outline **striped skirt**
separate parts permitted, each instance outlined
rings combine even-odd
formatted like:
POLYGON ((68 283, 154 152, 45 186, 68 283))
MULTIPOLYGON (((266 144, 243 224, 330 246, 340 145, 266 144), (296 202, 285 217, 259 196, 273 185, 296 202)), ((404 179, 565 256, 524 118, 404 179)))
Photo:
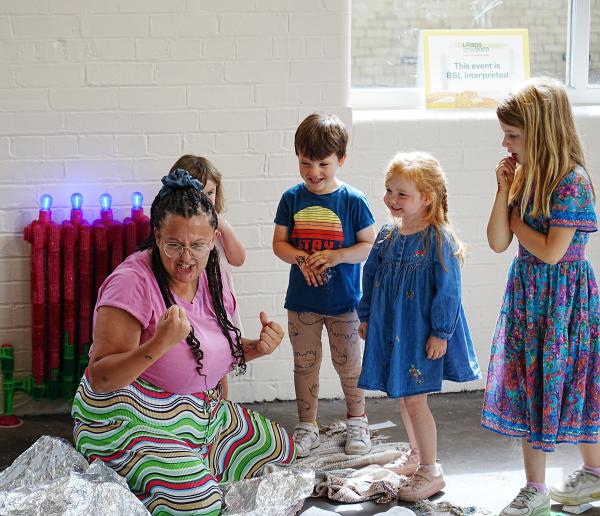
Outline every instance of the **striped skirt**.
POLYGON ((240 405, 222 399, 220 389, 185 395, 168 393, 141 379, 122 389, 104 394, 95 393, 90 387, 86 371, 74 399, 72 410, 75 446, 90 462, 98 458, 126 479, 130 488, 154 515, 192 514, 197 515, 218 515, 222 507, 222 495, 218 484, 254 477, 267 464, 288 464, 295 459, 294 443, 283 427, 240 405))

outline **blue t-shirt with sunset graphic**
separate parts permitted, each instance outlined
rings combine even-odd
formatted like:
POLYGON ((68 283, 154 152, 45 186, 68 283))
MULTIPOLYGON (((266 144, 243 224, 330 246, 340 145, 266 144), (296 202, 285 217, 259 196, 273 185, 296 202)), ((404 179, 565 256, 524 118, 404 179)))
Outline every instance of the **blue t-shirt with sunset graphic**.
MULTIPOLYGON (((310 254, 325 249, 335 250, 344 247, 350 247, 356 243, 356 233, 375 223, 364 193, 344 183, 337 190, 329 194, 317 195, 307 190, 303 182, 286 191, 280 200, 274 223, 288 228, 288 239, 291 245, 310 254)), ((298 266, 293 264, 290 269, 289 281, 285 303, 285 309, 301 312, 308 311, 326 315, 336 315, 352 310, 357 306, 361 296, 360 281, 360 264, 349 264, 343 263, 329 269, 324 277, 325 283, 318 287, 308 286, 298 266)))

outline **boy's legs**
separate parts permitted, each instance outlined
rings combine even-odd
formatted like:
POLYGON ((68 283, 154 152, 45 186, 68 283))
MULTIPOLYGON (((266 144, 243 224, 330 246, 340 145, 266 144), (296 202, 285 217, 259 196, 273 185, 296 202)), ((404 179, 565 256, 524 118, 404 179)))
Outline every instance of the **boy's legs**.
POLYGON ((365 415, 365 398, 364 391, 357 387, 362 365, 362 361, 358 331, 359 321, 356 311, 352 311, 334 316, 326 316, 325 323, 328 334, 332 361, 335 369, 338 374, 345 397, 348 417, 359 417, 365 415))
POLYGON ((364 391, 357 386, 362 364, 360 345, 360 338, 358 334, 359 320, 355 310, 338 315, 326 317, 325 324, 328 332, 332 363, 338 374, 345 397, 347 410, 347 438, 345 448, 346 454, 361 455, 368 453, 371 449, 371 444, 367 418, 365 412, 365 402, 364 391))
POLYGON ((319 389, 319 375, 322 358, 322 350, 321 337, 325 316, 310 312, 297 312, 288 310, 288 330, 294 357, 294 380, 299 420, 306 423, 312 423, 316 421, 319 389))

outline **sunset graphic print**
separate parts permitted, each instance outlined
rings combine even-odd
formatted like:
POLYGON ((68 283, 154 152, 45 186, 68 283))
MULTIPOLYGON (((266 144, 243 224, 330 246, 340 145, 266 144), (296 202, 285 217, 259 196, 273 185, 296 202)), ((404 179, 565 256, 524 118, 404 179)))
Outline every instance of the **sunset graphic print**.
POLYGON ((324 249, 328 249, 332 250, 344 247, 344 236, 342 224, 336 213, 329 209, 321 206, 309 206, 297 212, 294 216, 294 228, 291 235, 291 239, 294 246, 311 254, 324 249))

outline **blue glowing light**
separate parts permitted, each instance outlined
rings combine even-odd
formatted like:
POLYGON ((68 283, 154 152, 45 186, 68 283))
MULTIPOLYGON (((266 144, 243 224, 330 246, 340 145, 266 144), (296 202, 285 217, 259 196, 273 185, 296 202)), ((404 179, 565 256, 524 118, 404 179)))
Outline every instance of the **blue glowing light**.
POLYGON ((131 195, 132 207, 134 209, 139 209, 142 207, 143 201, 143 196, 141 192, 135 192, 131 195))
POLYGON ((112 202, 112 198, 109 193, 104 193, 99 197, 100 204, 103 210, 109 210, 111 207, 112 202))
POLYGON ((50 210, 52 206, 53 200, 52 196, 48 194, 45 194, 40 197, 40 209, 43 210, 48 211, 50 210))
POLYGON ((81 193, 73 193, 70 198, 72 209, 78 210, 81 208, 83 201, 83 197, 81 193))

